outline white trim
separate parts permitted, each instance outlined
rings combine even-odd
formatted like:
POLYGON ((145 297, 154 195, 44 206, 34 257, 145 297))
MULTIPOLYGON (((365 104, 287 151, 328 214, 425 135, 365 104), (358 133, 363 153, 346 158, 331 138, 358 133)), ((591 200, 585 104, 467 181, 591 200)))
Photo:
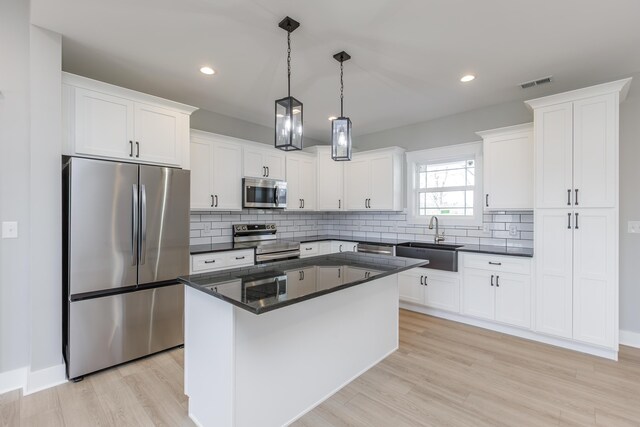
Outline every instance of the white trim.
POLYGON ((67 382, 65 368, 65 363, 60 363, 62 364, 52 366, 41 370, 29 372, 26 379, 23 395, 27 395, 62 384, 67 382))
POLYGON ((27 367, 23 367, 16 369, 0 373, 0 394, 1 394, 18 389, 24 388, 26 381, 28 369, 27 367))
POLYGON ((527 123, 504 127, 476 132, 476 134, 484 139, 491 138, 498 136, 498 137, 506 139, 513 134, 519 134, 525 132, 533 132, 533 122, 529 122, 527 123))
POLYGON ((619 102, 623 102, 627 96, 632 78, 628 78, 576 90, 525 101, 525 104, 531 109, 535 109, 547 106, 576 101, 582 99, 613 93, 619 93, 619 102))
POLYGON ((483 217, 482 201, 483 185, 483 167, 482 140, 473 142, 415 151, 406 153, 406 203, 407 223, 412 224, 418 224, 423 225, 430 220, 430 216, 422 217, 415 215, 416 207, 416 177, 415 170, 417 164, 423 164, 441 162, 445 162, 449 160, 459 160, 464 157, 474 156, 475 160, 474 208, 474 216, 470 218, 462 218, 458 216, 438 216, 441 226, 461 225, 466 226, 481 226, 483 217))
POLYGON ((597 356, 616 361, 618 360, 618 351, 605 349, 545 335, 537 333, 533 331, 468 317, 459 314, 425 307, 409 303, 401 302, 400 307, 408 310, 441 318, 506 334, 567 349, 597 356))
POLYGON ((619 339, 621 345, 629 346, 631 347, 640 348, 640 333, 638 332, 624 330, 620 330, 619 333, 620 341, 619 339))

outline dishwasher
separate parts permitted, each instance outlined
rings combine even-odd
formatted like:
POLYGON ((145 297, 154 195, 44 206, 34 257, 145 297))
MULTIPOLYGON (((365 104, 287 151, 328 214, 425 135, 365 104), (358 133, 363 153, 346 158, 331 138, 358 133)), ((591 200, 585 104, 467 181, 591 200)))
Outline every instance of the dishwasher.
POLYGON ((395 245, 390 244, 378 243, 359 243, 357 247, 357 252, 377 254, 395 256, 395 245))

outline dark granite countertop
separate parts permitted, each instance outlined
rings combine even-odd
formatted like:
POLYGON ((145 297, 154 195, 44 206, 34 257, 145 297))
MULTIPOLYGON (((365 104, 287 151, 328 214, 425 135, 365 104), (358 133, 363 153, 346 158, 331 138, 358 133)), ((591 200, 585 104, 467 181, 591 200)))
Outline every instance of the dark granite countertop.
POLYGON ((178 278, 180 282, 255 314, 259 314, 284 307, 394 274, 417 267, 427 267, 428 261, 424 260, 349 252, 263 264, 250 267, 239 268, 220 272, 186 276, 178 278), (322 269, 327 274, 319 274, 322 269))
MULTIPOLYGON (((499 246, 466 244, 456 250, 460 252, 468 252, 527 257, 533 257, 533 248, 526 248, 499 246)), ((351 242, 355 242, 361 244, 365 243, 378 244, 395 245, 406 242, 406 240, 371 238, 351 238, 343 236, 333 235, 320 235, 316 236, 285 238, 281 240, 292 241, 302 243, 318 242, 322 241, 339 240, 351 242)), ((191 255, 214 252, 249 249, 245 246, 235 247, 233 242, 227 242, 227 243, 196 245, 190 247, 190 251, 191 255)))
POLYGON ((468 252, 489 254, 502 255, 514 256, 527 257, 533 257, 533 249, 531 248, 508 247, 502 246, 478 245, 465 245, 457 249, 458 252, 468 252))

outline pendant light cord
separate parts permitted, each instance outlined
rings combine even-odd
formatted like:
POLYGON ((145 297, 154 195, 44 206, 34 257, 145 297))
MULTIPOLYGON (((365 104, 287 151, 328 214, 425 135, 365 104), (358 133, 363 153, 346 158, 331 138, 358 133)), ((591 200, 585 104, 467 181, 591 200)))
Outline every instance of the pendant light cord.
POLYGON ((343 94, 344 90, 343 77, 343 61, 340 61, 340 95, 341 111, 340 116, 342 117, 344 116, 343 111, 343 94))
POLYGON ((288 45, 287 54, 288 79, 288 95, 290 98, 291 90, 290 92, 291 82, 290 84, 291 76, 291 34, 288 30, 287 35, 287 41, 288 45))

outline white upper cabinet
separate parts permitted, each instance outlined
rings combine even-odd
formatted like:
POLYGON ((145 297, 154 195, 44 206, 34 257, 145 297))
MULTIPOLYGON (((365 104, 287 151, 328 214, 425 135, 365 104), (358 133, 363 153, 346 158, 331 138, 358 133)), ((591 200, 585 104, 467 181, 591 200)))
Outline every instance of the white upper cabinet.
POLYGON ((485 192, 483 202, 485 210, 533 209, 533 178, 534 174, 533 169, 534 162, 533 155, 533 124, 520 125, 480 132, 476 133, 483 138, 483 147, 484 175, 483 184, 485 192))
POLYGON ((312 211, 316 209, 316 156, 304 153, 287 153, 286 158, 287 201, 287 210, 303 210, 312 211))
POLYGON ((626 97, 631 79, 618 81, 526 102, 534 111, 535 134, 536 208, 561 208, 569 206, 578 208, 609 207, 617 207, 618 151, 618 104, 626 97))
POLYGON ((322 211, 339 211, 345 209, 344 190, 344 177, 345 161, 334 161, 331 157, 331 148, 327 146, 315 146, 310 149, 317 154, 317 210, 322 211))
MULTIPOLYGON (((404 150, 396 147, 386 149, 376 150, 360 153, 354 153, 351 161, 345 163, 345 205, 347 210, 400 211, 403 207, 403 176, 404 150)), ((322 179, 322 170, 319 178, 322 179)))
POLYGON ((63 154, 76 155, 141 163, 175 166, 189 168, 189 127, 190 115, 196 108, 71 74, 63 72, 63 154))
POLYGON ((191 210, 242 210, 242 177, 241 173, 242 159, 242 144, 233 138, 192 130, 191 153, 191 210))
MULTIPOLYGON (((266 148, 255 146, 258 144, 246 144, 244 148, 243 172, 245 177, 266 178, 280 180, 285 180, 286 175, 285 162, 285 153, 272 147, 266 148)), ((266 145, 264 147, 270 147, 266 145)))

